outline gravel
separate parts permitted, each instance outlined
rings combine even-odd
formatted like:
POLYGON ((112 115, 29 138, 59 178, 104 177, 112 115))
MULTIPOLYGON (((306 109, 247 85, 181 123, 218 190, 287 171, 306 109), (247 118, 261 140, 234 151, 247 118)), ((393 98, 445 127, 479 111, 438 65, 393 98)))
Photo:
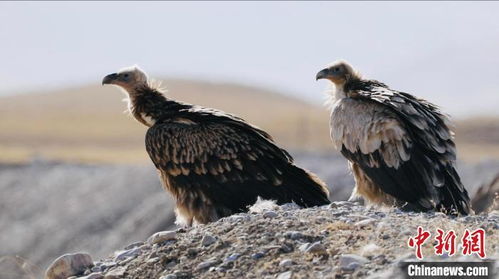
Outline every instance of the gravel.
MULTIPOLYGON (((495 212, 485 215, 456 218, 434 213, 405 213, 395 209, 383 209, 367 208, 357 203, 342 202, 329 206, 301 209, 278 208, 274 210, 277 216, 273 218, 264 217, 265 212, 241 214, 237 217, 231 216, 210 224, 179 230, 174 240, 151 246, 134 258, 129 258, 116 264, 126 269, 123 278, 296 278, 380 278, 387 273, 391 276, 400 272, 397 265, 401 262, 415 259, 414 251, 406 245, 409 236, 415 236, 418 225, 435 234, 438 227, 447 230, 453 229, 458 235, 466 229, 486 228, 487 240, 486 251, 490 259, 499 259, 499 233, 491 224, 496 224, 499 220, 499 215, 495 212), (216 241, 207 246, 199 244, 208 236, 213 237, 216 241), (155 254, 159 261, 153 262, 148 261, 151 254, 155 254), (407 235, 399 233, 401 225, 411 234, 407 235), (369 224, 358 227, 357 222, 370 220, 369 224), (337 212, 343 212, 341 221, 337 216, 337 212)), ((470 261, 470 257, 442 257, 433 255, 433 245, 429 242, 422 247, 426 260, 470 261)), ((96 266, 101 266, 113 259, 104 259, 96 266)), ((108 271, 103 273, 106 277, 108 271)))

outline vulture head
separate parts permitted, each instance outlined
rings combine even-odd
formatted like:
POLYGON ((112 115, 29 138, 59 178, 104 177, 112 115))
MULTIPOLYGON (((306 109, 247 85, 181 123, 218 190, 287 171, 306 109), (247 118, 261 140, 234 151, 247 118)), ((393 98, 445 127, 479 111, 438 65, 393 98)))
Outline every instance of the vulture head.
POLYGON ((318 72, 316 76, 316 80, 323 79, 327 79, 334 83, 338 87, 342 87, 344 84, 352 79, 359 79, 360 77, 359 73, 354 70, 352 66, 348 63, 344 61, 336 61, 327 66, 326 68, 318 72))
POLYGON ((130 93, 134 91, 134 89, 145 86, 147 86, 148 78, 145 72, 141 70, 138 66, 133 66, 122 69, 116 73, 108 74, 110 75, 105 76, 102 82, 103 85, 110 84, 118 86, 124 89, 130 93))

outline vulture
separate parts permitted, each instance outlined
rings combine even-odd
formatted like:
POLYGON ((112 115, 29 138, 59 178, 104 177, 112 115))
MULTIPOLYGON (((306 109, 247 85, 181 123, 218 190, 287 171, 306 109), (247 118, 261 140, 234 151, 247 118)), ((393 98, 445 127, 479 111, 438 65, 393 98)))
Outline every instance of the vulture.
POLYGON ((436 105, 407 93, 394 90, 379 81, 365 79, 345 61, 336 61, 317 73, 316 80, 326 79, 335 84, 331 94, 330 134, 333 145, 349 162, 356 184, 349 200, 363 199, 367 204, 397 206, 403 210, 420 212, 434 210, 453 215, 467 215, 470 211, 470 201, 467 191, 464 187, 456 170, 456 152, 450 120, 436 105))
POLYGON ((133 117, 148 128, 145 138, 145 144, 147 152, 158 171, 163 187, 173 195, 176 205, 177 223, 181 225, 204 224, 232 214, 245 211, 256 202, 258 197, 267 200, 273 200, 280 204, 293 202, 304 207, 321 206, 329 203, 327 186, 316 175, 295 165, 292 156, 285 150, 277 146, 269 134, 238 117, 221 111, 176 101, 165 96, 161 90, 150 82, 146 74, 135 65, 104 77, 102 84, 111 84, 124 89, 128 96, 129 110, 133 117))

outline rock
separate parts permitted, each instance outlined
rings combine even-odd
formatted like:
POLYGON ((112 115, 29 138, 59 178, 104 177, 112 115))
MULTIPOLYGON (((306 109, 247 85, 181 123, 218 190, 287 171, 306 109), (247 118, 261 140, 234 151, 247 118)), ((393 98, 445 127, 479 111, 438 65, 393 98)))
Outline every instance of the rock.
POLYGON ((118 251, 115 256, 114 261, 119 262, 124 260, 128 258, 134 258, 141 254, 142 250, 142 247, 136 247, 129 250, 123 251, 118 251))
POLYGON ((94 265, 91 269, 92 272, 98 272, 102 271, 101 266, 94 265))
POLYGON ((272 211, 266 211, 263 213, 263 217, 266 218, 274 218, 278 216, 278 214, 276 212, 272 211))
POLYGON ((305 252, 308 248, 310 245, 310 243, 305 243, 301 245, 300 245, 298 249, 303 252, 305 252))
POLYGON ((217 240, 216 238, 212 236, 207 234, 208 235, 204 235, 201 241, 201 245, 204 246, 208 246, 216 242, 217 240))
POLYGON ((333 208, 332 209, 340 207, 348 207, 348 208, 352 206, 353 204, 352 202, 346 201, 334 201, 330 203, 329 208, 333 208))
POLYGON ((304 252, 311 253, 321 254, 326 252, 324 245, 319 242, 313 242, 304 252))
POLYGON ((78 277, 78 279, 101 279, 105 277, 100 273, 98 272, 93 272, 95 273, 92 273, 86 276, 82 277, 78 277))
POLYGON ((145 244, 143 243, 145 242, 135 242, 131 244, 130 244, 123 249, 125 250, 129 250, 133 248, 139 247, 145 244))
POLYGON ((282 204, 280 207, 282 210, 287 211, 300 209, 301 207, 295 203, 285 203, 287 204, 282 204))
POLYGON ((236 260, 237 260, 240 255, 239 253, 234 253, 232 254, 225 259, 226 262, 232 262, 236 260))
POLYGON ((282 273, 281 273, 275 278, 280 279, 291 279, 292 277, 292 271, 287 271, 282 273))
POLYGON ((114 262, 104 262, 106 263, 102 263, 101 266, 101 271, 105 271, 110 268, 114 267, 117 264, 114 262))
POLYGON ((161 277, 159 278, 161 279, 177 279, 177 276, 174 274, 167 274, 169 275, 165 275, 161 277))
POLYGON ((181 279, 188 278, 192 278, 192 274, 191 276, 190 272, 183 271, 179 270, 178 270, 173 273, 176 277, 176 278, 180 279, 183 278, 181 279))
POLYGON ((366 219, 355 223, 354 225, 357 227, 365 227, 370 225, 376 222, 376 219, 368 218, 370 219, 366 219))
POLYGON ((393 279, 400 279, 404 278, 403 273, 401 273, 399 268, 397 267, 391 267, 393 268, 388 268, 380 271, 369 276, 369 279, 384 279, 388 278, 393 279))
POLYGON ((215 270, 217 272, 221 272, 222 273, 227 271, 226 268, 222 267, 216 267, 215 270))
POLYGON ((285 233, 285 237, 289 238, 293 240, 298 240, 302 238, 304 238, 304 236, 301 232, 295 231, 289 231, 285 233))
POLYGON ((279 266, 283 267, 287 267, 293 265, 293 261, 290 259, 284 259, 280 261, 279 266))
POLYGON ((386 256, 384 255, 378 255, 374 257, 373 258, 372 260, 375 264, 382 265, 384 264, 387 263, 386 256))
POLYGON ((351 262, 351 263, 346 266, 347 267, 342 267, 341 269, 345 272, 353 272, 361 266, 362 265, 357 262, 351 262))
POLYGON ((126 268, 122 266, 120 266, 116 268, 111 270, 105 274, 104 279, 119 279, 125 276, 126 268))
POLYGON ((374 243, 370 243, 366 245, 361 249, 361 256, 367 257, 374 256, 381 253, 381 248, 377 245, 374 243))
POLYGON ((85 253, 77 253, 75 254, 66 254, 58 258, 50 265, 45 274, 45 279, 65 279, 68 277, 81 274, 87 269, 91 268, 93 266, 93 262, 91 256, 85 253))
POLYGON ((343 269, 348 269, 350 264, 353 263, 357 263, 360 265, 362 265, 370 261, 367 258, 360 256, 352 254, 344 254, 339 256, 339 266, 343 269))
POLYGON ((199 270, 201 270, 206 269, 215 265, 216 265, 217 261, 215 260, 211 259, 206 261, 205 261, 197 265, 196 269, 199 270))
POLYGON ((251 258, 257 260, 255 259, 259 259, 265 256, 265 254, 261 252, 258 252, 253 254, 252 253, 251 258))
POLYGON ((147 239, 147 243, 151 244, 157 244, 170 240, 175 240, 176 238, 176 232, 174 231, 162 231, 154 234, 147 239))

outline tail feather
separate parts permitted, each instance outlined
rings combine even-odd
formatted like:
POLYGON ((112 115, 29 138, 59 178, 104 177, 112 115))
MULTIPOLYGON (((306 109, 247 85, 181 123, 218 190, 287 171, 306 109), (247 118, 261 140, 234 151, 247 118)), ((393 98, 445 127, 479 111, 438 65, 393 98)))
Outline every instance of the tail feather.
POLYGON ((469 215, 472 211, 470 205, 470 199, 467 191, 462 184, 458 174, 457 173, 454 168, 450 168, 446 173, 445 179, 446 183, 441 189, 441 201, 437 208, 448 213, 458 213, 462 215, 469 215))
POLYGON ((300 168, 291 164, 287 175, 285 175, 285 179, 282 186, 292 195, 288 196, 297 204, 301 206, 307 207, 324 205, 330 203, 329 198, 328 200, 329 192, 325 183, 314 174, 306 170, 300 168))

